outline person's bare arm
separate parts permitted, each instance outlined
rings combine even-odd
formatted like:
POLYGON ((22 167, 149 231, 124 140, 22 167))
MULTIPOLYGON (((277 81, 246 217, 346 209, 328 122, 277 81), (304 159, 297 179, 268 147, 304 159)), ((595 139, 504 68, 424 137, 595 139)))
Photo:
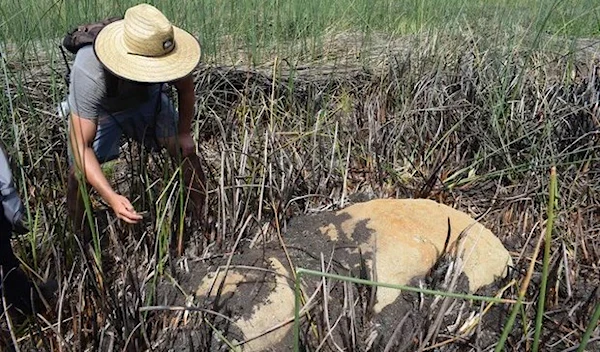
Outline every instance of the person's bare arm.
POLYGON ((129 200, 115 192, 106 178, 97 159, 93 149, 93 143, 96 133, 96 122, 91 120, 82 118, 72 113, 71 118, 70 139, 76 165, 89 183, 111 207, 115 213, 117 217, 129 223, 135 223, 141 220, 142 216, 136 213, 129 200))

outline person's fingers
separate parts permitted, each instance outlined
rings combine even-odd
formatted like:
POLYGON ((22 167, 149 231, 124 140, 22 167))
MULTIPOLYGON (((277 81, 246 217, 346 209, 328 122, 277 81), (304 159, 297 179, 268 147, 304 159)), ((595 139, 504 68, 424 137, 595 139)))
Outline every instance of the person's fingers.
POLYGON ((137 213, 135 210, 135 209, 129 200, 125 197, 123 197, 122 201, 126 211, 129 213, 128 216, 130 218, 140 218, 141 220, 141 215, 137 214, 137 213))
POLYGON ((138 214, 130 202, 126 197, 121 197, 119 205, 115 211, 120 219, 128 223, 134 224, 138 222, 143 218, 142 215, 138 214))
POLYGON ((131 219, 124 215, 120 215, 119 218, 124 221, 130 224, 134 224, 138 222, 139 221, 137 221, 133 219, 131 219))
POLYGON ((139 220, 143 217, 134 210, 130 210, 126 209, 126 211, 124 214, 126 217, 132 220, 139 220))
POLYGON ((122 197, 121 200, 121 202, 125 209, 130 212, 135 212, 135 210, 133 206, 130 201, 126 197, 122 197))
POLYGON ((121 219, 128 223, 134 224, 135 223, 140 222, 138 221, 142 219, 142 216, 138 214, 133 212, 123 211, 123 212, 119 214, 121 219))

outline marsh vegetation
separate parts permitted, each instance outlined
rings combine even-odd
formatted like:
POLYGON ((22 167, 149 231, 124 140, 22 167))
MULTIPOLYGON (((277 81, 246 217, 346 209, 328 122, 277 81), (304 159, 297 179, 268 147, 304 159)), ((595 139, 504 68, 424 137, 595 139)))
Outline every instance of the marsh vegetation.
MULTIPOLYGON (((81 243, 66 219, 67 121, 57 116, 56 108, 66 95, 64 76, 67 66, 59 49, 61 36, 74 25, 121 13, 134 1, 40 1, 3 1, 0 11, 1 64, 0 135, 14 161, 14 172, 28 210, 30 233, 13 241, 27 273, 37 280, 51 278, 59 281, 58 299, 50 313, 40 314, 19 327, 2 318, 2 330, 24 350, 72 351, 87 350, 161 350, 191 330, 201 331, 196 347, 217 349, 231 344, 220 339, 214 315, 179 284, 189 279, 189 264, 230 256, 232 247, 240 235, 241 247, 251 241, 276 239, 293 216, 342 208, 357 198, 406 197, 431 198, 469 213, 493 231, 511 252, 515 265, 502 290, 484 292, 515 300, 526 285, 516 322, 504 341, 505 350, 526 351, 539 341, 540 350, 575 350, 587 338, 589 351, 599 349, 598 315, 600 304, 600 7, 596 1, 527 0, 323 1, 316 0, 238 1, 153 1, 173 22, 199 36, 204 58, 195 73, 197 108, 194 132, 207 163, 208 191, 206 225, 188 234, 186 253, 176 257, 169 249, 169 238, 189 228, 189 219, 184 219, 178 169, 164 154, 148 154, 124 140, 122 159, 108 166, 112 180, 147 215, 141 225, 124 226, 92 192, 97 240, 90 246, 81 243), (536 242, 546 234, 551 167, 556 167, 557 191, 549 248, 533 258, 536 242), (165 284, 175 288, 196 311, 148 308, 163 305, 165 284), (535 319, 541 304, 545 309, 541 319, 535 319)), ((492 350, 497 347, 514 305, 495 306, 493 321, 462 337, 447 332, 425 342, 426 326, 405 338, 424 350, 492 350)), ((307 346, 318 346, 326 332, 314 331, 302 338, 307 346)), ((369 350, 361 341, 347 349, 369 350)), ((447 312, 427 311, 427 319, 447 312)))

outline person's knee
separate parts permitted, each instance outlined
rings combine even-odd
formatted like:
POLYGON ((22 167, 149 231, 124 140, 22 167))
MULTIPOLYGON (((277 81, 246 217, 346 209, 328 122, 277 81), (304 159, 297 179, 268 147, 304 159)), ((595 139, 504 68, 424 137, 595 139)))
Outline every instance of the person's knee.
POLYGON ((67 208, 70 212, 72 216, 79 211, 79 209, 83 200, 81 196, 79 171, 75 167, 71 167, 69 170, 67 184, 67 208))
POLYGON ((70 166, 69 169, 68 173, 69 181, 74 180, 76 181, 77 180, 76 176, 77 174, 77 170, 75 166, 70 166))
POLYGON ((179 144, 175 136, 172 137, 158 138, 158 142, 161 148, 165 148, 171 157, 180 157, 179 148, 178 149, 179 144))
POLYGON ((67 187, 71 191, 76 189, 79 187, 79 183, 78 172, 75 166, 71 167, 70 167, 68 172, 67 187))

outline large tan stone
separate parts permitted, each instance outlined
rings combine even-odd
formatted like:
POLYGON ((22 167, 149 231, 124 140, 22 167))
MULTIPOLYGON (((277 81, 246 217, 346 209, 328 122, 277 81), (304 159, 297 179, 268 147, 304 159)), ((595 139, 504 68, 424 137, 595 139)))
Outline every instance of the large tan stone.
MULTIPOLYGON (((300 217, 287 230, 285 240, 291 245, 289 252, 293 264, 320 271, 319 265, 307 258, 319 258, 322 252, 325 258, 335 252, 335 261, 345 262, 347 267, 355 267, 359 264, 354 245, 359 247, 371 268, 375 267, 377 281, 389 283, 408 284, 413 278, 426 275, 442 254, 448 231, 448 219, 451 227, 450 248, 454 244, 462 231, 467 230, 462 243, 463 271, 468 278, 470 291, 474 291, 484 285, 492 283, 496 277, 505 275, 507 266, 512 263, 510 255, 496 236, 465 213, 430 200, 416 199, 393 200, 389 199, 380 199, 350 206, 335 213, 325 213, 300 217)), ((282 264, 285 260, 285 254, 276 244, 260 255, 262 249, 249 249, 238 260, 246 265, 260 267, 278 273, 265 276, 265 271, 233 268, 225 275, 210 274, 203 279, 197 291, 198 296, 214 296, 219 284, 224 281, 222 295, 234 297, 225 304, 235 313, 232 318, 246 340, 252 339, 243 345, 243 351, 259 351, 284 350, 291 340, 291 324, 287 323, 293 317, 294 291, 290 273, 282 264)), ((394 289, 378 288, 375 312, 379 312, 398 298, 400 292, 394 289)), ((310 296, 312 292, 309 284, 306 293, 310 296)))
POLYGON ((240 296, 242 301, 247 300, 241 307, 247 311, 235 312, 240 315, 234 319, 235 325, 241 330, 246 340, 251 339, 247 343, 243 344, 241 349, 245 352, 260 351, 266 351, 274 345, 280 342, 290 330, 292 326, 289 319, 293 318, 295 298, 292 284, 288 283, 289 273, 277 258, 268 258, 270 269, 276 273, 271 279, 265 280, 259 271, 231 269, 225 276, 223 271, 207 275, 200 284, 196 292, 197 296, 203 297, 210 296, 214 298, 218 287, 223 281, 222 295, 232 294, 240 296), (267 286, 268 295, 259 301, 254 302, 247 298, 254 285, 267 286))
MULTIPOLYGON (((377 281, 398 284, 407 284, 412 278, 424 275, 431 269, 443 250, 448 231, 448 218, 450 221, 451 233, 450 244, 454 243, 463 230, 468 229, 464 242, 463 270, 469 280, 469 287, 472 292, 483 286, 492 283, 496 277, 505 275, 508 265, 512 263, 510 255, 496 236, 482 225, 464 213, 442 204, 430 200, 418 199, 380 199, 353 205, 337 212, 336 217, 344 219, 340 227, 331 224, 321 227, 321 232, 335 241, 344 236, 358 244, 364 253, 375 252, 377 281)), ((377 303, 374 310, 378 312, 397 298, 399 294, 399 290, 379 288, 377 292, 377 303)))

